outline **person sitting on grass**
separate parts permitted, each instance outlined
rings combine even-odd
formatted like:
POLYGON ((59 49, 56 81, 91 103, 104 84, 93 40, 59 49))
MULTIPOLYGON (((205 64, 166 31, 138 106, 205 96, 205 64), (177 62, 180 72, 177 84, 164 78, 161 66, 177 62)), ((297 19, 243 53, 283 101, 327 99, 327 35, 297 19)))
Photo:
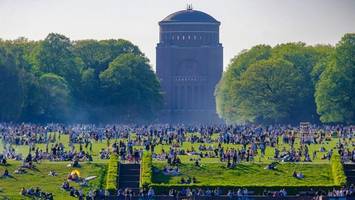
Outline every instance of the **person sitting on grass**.
POLYGON ((228 162, 227 164, 227 168, 228 168, 232 169, 236 167, 236 162, 230 163, 232 162, 228 162))
POLYGON ((54 171, 50 170, 49 174, 47 175, 52 176, 57 176, 57 173, 54 171))
POLYGON ((22 167, 20 167, 13 172, 16 174, 24 174, 28 172, 22 167))
POLYGON ((23 197, 24 196, 26 195, 26 189, 23 187, 22 186, 20 193, 23 197))
POLYGON ((68 181, 64 181, 61 186, 61 188, 65 190, 69 190, 70 186, 69 187, 69 182, 68 181))
POLYGON ((88 182, 84 179, 83 178, 82 182, 79 183, 79 185, 83 187, 87 187, 88 186, 88 182))
POLYGON ((306 154, 305 157, 304 162, 312 162, 311 158, 310 158, 309 154, 306 154))
POLYGON ((197 181, 196 177, 193 177, 192 179, 192 183, 197 183, 197 181))
POLYGON ((6 166, 7 165, 7 161, 5 157, 2 155, 0 155, 0 165, 6 166))
POLYGON ((297 178, 302 179, 304 178, 304 176, 302 172, 298 172, 300 173, 297 173, 297 178))
POLYGON ((8 169, 5 169, 4 173, 3 173, 2 177, 7 178, 5 177, 10 177, 10 175, 8 169))
POLYGON ((192 181, 190 177, 189 176, 186 180, 186 184, 191 184, 191 180, 192 181))
POLYGON ((33 154, 29 153, 23 163, 23 167, 30 169, 33 169, 34 167, 33 162, 32 155, 33 154))
POLYGON ((73 163, 72 166, 72 167, 79 168, 80 168, 79 160, 76 158, 73 163))
POLYGON ((197 167, 201 167, 201 164, 200 164, 198 159, 196 159, 195 162, 195 166, 197 167))
POLYGON ((175 156, 172 162, 172 165, 176 165, 181 164, 181 161, 179 157, 175 156))
POLYGON ((297 173, 295 170, 293 173, 293 177, 297 178, 298 179, 303 179, 304 178, 304 174, 303 176, 302 172, 297 173))
POLYGON ((271 170, 275 170, 276 169, 276 165, 279 163, 276 162, 274 162, 270 164, 265 167, 265 169, 271 170))

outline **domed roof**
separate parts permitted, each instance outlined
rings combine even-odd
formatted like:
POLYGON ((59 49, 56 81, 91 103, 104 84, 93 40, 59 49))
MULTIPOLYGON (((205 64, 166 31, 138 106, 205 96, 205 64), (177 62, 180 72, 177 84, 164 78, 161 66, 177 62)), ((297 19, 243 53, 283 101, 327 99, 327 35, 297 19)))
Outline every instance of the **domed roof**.
POLYGON ((197 10, 189 9, 185 9, 187 10, 182 10, 171 14, 162 20, 161 23, 178 22, 193 22, 212 23, 219 23, 216 19, 209 15, 203 12, 197 10))

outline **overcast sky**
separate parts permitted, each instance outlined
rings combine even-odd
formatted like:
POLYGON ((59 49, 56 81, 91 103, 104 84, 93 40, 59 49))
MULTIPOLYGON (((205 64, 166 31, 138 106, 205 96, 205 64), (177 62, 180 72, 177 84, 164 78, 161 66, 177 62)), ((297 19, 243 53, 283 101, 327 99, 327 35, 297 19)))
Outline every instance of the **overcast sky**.
POLYGON ((242 50, 261 43, 273 45, 280 43, 301 41, 311 44, 323 43, 328 44, 335 44, 346 32, 355 32, 355 0, 0 0, 0 39, 15 39, 21 36, 34 40, 44 39, 48 33, 53 32, 64 34, 73 40, 86 39, 102 39, 121 38, 129 40, 138 46, 149 58, 153 67, 155 67, 155 47, 158 40, 158 22, 171 13, 184 9, 188 3, 192 4, 194 9, 203 11, 211 15, 221 22, 221 41, 224 47, 224 67, 228 65, 231 58, 242 50))

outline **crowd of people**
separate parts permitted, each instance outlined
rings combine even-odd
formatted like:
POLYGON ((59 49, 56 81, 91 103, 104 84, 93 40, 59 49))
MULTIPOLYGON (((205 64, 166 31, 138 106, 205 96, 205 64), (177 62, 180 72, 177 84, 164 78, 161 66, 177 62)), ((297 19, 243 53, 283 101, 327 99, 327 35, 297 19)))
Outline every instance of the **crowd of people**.
POLYGON ((22 196, 24 196, 28 197, 32 199, 37 199, 50 200, 54 200, 53 195, 52 193, 44 192, 38 187, 34 188, 27 188, 29 189, 22 188, 20 192, 22 196))
MULTIPOLYGON (((255 192, 251 191, 246 188, 238 188, 233 190, 229 189, 211 188, 195 188, 185 187, 187 188, 175 189, 170 189, 166 194, 162 194, 156 195, 153 188, 149 188, 148 190, 142 189, 138 191, 135 191, 129 188, 123 189, 119 189, 115 195, 118 199, 130 199, 133 197, 141 197, 141 199, 155 199, 154 197, 158 196, 164 199, 164 197, 170 197, 176 199, 198 199, 199 197, 203 197, 207 198, 211 197, 225 197, 228 199, 236 199, 240 200, 252 198, 252 197, 256 196, 255 192)), ((300 193, 291 195, 292 197, 311 196, 315 199, 324 199, 324 197, 333 198, 331 197, 341 198, 339 197, 350 198, 355 198, 355 188, 353 184, 348 187, 344 187, 340 189, 334 189, 329 191, 329 192, 321 190, 314 190, 310 189, 309 191, 301 192, 300 193)), ((290 196, 286 189, 274 190, 266 190, 266 189, 262 192, 261 197, 266 197, 271 199, 276 198, 280 199, 290 196)), ((101 190, 91 190, 87 193, 86 198, 88 200, 93 200, 100 197, 103 198, 113 195, 101 190)))
MULTIPOLYGON (((175 176, 180 174, 178 165, 182 163, 180 155, 190 156, 190 160, 197 166, 201 166, 201 159, 208 158, 215 158, 226 164, 228 168, 233 168, 241 162, 254 162, 256 158, 266 158, 274 163, 281 162, 311 162, 316 159, 330 160, 335 150, 339 153, 344 162, 355 162, 355 143, 353 139, 355 131, 355 126, 325 126, 310 125, 306 131, 299 127, 289 126, 267 126, 245 125, 236 126, 228 125, 213 125, 209 126, 195 125, 191 126, 162 124, 150 125, 88 125, 78 124, 74 125, 52 124, 41 125, 1 123, 0 128, 0 138, 3 148, 0 152, 0 165, 7 165, 8 160, 19 160, 24 163, 17 171, 26 173, 26 168, 31 169, 37 163, 43 160, 54 161, 70 161, 73 167, 79 167, 81 162, 85 161, 90 162, 96 159, 108 160, 113 152, 118 154, 123 162, 139 162, 144 150, 148 150, 153 152, 152 156, 154 160, 167 161, 162 174, 175 176), (93 156, 93 146, 99 143, 106 143, 106 147, 99 150, 97 158, 93 156), (28 145, 28 154, 24 155, 16 151, 16 146, 28 145), (332 140, 337 140, 336 148, 329 148, 328 143, 332 140), (274 155, 266 154, 266 148, 271 148, 274 155), (320 148, 315 150, 310 147, 315 144, 319 144, 320 148), (64 136, 68 139, 68 144, 64 144, 62 140, 64 136), (183 143, 196 144, 187 146, 183 143), (160 147, 167 145, 168 149, 160 147)), ((172 190, 168 193, 173 196, 210 195, 220 195, 221 191, 217 189, 190 189, 186 188, 180 191, 172 190)), ((90 199, 101 195, 105 196, 105 191, 93 190, 84 195, 82 191, 65 184, 61 187, 72 195, 81 199, 85 196, 90 199)), ((347 195, 354 195, 353 187, 345 190, 335 190, 329 193, 328 196, 347 195)), ((242 196, 248 193, 243 189, 235 191, 229 191, 223 195, 234 196, 242 196)), ((187 184, 199 182, 193 177, 181 178, 181 184, 187 184)), ((287 196, 287 191, 273 191, 272 196, 287 196)), ((133 192, 128 189, 123 191, 119 190, 119 195, 133 195, 133 192)), ((303 179, 303 172, 294 172, 293 177, 303 179)), ((276 165, 271 164, 266 168, 273 169, 276 165)), ((153 195, 155 191, 151 190, 146 195, 153 195)), ((31 191, 24 193, 33 195, 31 191)))
MULTIPOLYGON (((216 126, 150 125, 143 126, 131 125, 107 125, 103 126, 89 125, 69 125, 51 124, 45 125, 23 124, 0 124, 0 138, 5 147, 4 152, 0 155, 8 159, 24 160, 23 154, 17 153, 14 145, 28 145, 34 161, 39 160, 62 161, 72 161, 76 159, 80 161, 92 161, 92 147, 95 142, 107 141, 107 147, 111 147, 119 153, 122 159, 136 160, 139 156, 139 152, 134 152, 133 146, 141 146, 154 151, 157 145, 164 144, 170 145, 171 149, 168 153, 164 151, 153 156, 157 159, 174 159, 178 155, 197 155, 202 158, 217 157, 222 161, 237 163, 243 161, 253 161, 257 155, 264 158, 266 147, 274 148, 274 159, 289 162, 311 161, 317 158, 319 152, 324 152, 322 159, 330 159, 333 150, 322 148, 316 151, 310 152, 309 145, 314 144, 324 144, 330 140, 335 133, 339 139, 338 148, 344 160, 355 161, 355 153, 353 141, 355 127, 333 126, 310 126, 307 134, 297 134, 301 132, 300 127, 285 126, 271 126, 267 127, 257 126, 232 126, 222 125, 216 126), (181 148, 184 142, 200 144, 198 149, 185 149, 181 148), (60 139, 63 134, 69 136, 69 144, 67 149, 60 139), (225 148, 223 144, 239 144, 242 148, 225 148), (290 148, 278 148, 279 144, 289 144, 290 148), (36 144, 46 144, 45 149, 37 148, 36 144), (299 138, 300 143, 295 145, 296 138, 299 138), (75 144, 79 144, 79 148, 75 148, 75 144), (133 132, 137 137, 131 137, 133 132), (219 146, 210 145, 213 143, 219 146)), ((108 159, 110 153, 109 149, 100 149, 100 159, 108 159)))

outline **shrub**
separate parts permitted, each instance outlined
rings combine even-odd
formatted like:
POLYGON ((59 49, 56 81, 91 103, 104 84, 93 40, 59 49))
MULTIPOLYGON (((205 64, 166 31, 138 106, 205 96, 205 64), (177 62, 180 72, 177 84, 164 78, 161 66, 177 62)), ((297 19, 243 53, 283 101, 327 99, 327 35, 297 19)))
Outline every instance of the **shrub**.
POLYGON ((105 184, 105 178, 107 174, 107 166, 103 167, 102 167, 100 171, 99 179, 98 184, 98 189, 100 189, 104 188, 105 184))
POLYGON ((334 178, 334 183, 339 186, 342 186, 346 184, 346 178, 343 166, 342 164, 340 155, 336 152, 335 154, 334 152, 331 158, 331 162, 332 174, 334 178))
POLYGON ((117 190, 118 172, 119 174, 118 167, 119 167, 118 156, 117 154, 111 154, 110 159, 108 165, 107 175, 106 182, 106 190, 108 190, 111 194, 115 192, 117 190))
POLYGON ((141 167, 141 177, 140 186, 143 187, 149 187, 152 183, 152 153, 149 151, 144 151, 143 153, 141 167))

